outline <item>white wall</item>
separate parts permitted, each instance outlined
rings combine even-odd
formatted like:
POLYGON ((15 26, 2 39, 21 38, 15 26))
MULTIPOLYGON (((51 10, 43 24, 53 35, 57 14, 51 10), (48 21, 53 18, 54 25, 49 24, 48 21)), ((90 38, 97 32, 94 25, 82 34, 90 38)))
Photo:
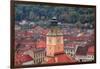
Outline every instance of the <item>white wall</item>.
MULTIPOLYGON (((10 0, 0 0, 0 69, 9 69, 10 65, 10 54, 9 56, 10 52, 10 0)), ((33 68, 36 69, 88 69, 86 68, 91 69, 98 69, 100 64, 100 41, 99 43, 100 39, 100 30, 99 32, 100 28, 100 0, 34 0, 32 1, 37 1, 52 2, 64 3, 79 4, 83 4, 96 5, 97 7, 97 63, 95 64, 91 64, 77 65, 72 65, 58 66, 47 67, 43 67, 33 68)))

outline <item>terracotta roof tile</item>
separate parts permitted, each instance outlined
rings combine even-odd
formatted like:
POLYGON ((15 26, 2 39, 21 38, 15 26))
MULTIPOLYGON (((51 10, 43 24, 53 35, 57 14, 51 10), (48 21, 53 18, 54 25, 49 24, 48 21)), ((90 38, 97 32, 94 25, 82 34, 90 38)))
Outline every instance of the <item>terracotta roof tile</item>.
POLYGON ((37 48, 45 48, 46 46, 46 42, 42 40, 41 40, 37 42, 37 48))
POLYGON ((92 46, 88 48, 88 50, 87 54, 90 55, 94 55, 94 46, 92 46))
POLYGON ((71 57, 65 54, 61 54, 63 55, 58 55, 53 58, 51 58, 50 61, 49 59, 47 63, 72 63, 76 61, 71 57))
POLYGON ((29 61, 33 60, 31 59, 33 58, 28 55, 18 54, 16 54, 15 59, 15 63, 16 65, 19 64, 29 61))

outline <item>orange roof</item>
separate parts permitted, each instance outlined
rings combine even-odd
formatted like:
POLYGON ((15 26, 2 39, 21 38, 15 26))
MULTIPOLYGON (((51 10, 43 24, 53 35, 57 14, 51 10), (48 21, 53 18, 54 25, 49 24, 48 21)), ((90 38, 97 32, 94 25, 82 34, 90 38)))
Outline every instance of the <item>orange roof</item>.
POLYGON ((94 46, 90 47, 89 46, 87 54, 90 55, 94 55, 94 46))
POLYGON ((55 59, 53 58, 52 58, 48 60, 47 63, 55 63, 55 59))
POLYGON ((15 63, 16 65, 19 64, 29 61, 33 60, 31 59, 33 58, 28 55, 18 54, 16 54, 15 59, 15 63))
POLYGON ((24 62, 31 61, 32 59, 33 58, 28 55, 23 55, 21 58, 23 63, 24 62))
POLYGON ((46 42, 42 40, 41 40, 37 42, 37 48, 45 48, 46 46, 46 42))
POLYGON ((76 37, 72 36, 67 36, 69 37, 64 37, 64 39, 71 40, 88 40, 92 38, 91 36, 87 36, 89 37, 85 36, 76 37))
POLYGON ((75 47, 75 46, 80 44, 77 43, 68 43, 64 45, 70 47, 75 47))
POLYGON ((60 63, 65 62, 69 63, 74 61, 72 58, 65 54, 61 55, 59 55, 55 58, 57 58, 57 62, 58 62, 60 63))
POLYGON ((65 54, 61 54, 63 55, 58 55, 53 58, 50 59, 46 62, 49 63, 72 63, 76 61, 74 60, 73 59, 73 58, 65 54))
POLYGON ((48 32, 48 30, 44 30, 43 29, 42 34, 46 35, 48 32))

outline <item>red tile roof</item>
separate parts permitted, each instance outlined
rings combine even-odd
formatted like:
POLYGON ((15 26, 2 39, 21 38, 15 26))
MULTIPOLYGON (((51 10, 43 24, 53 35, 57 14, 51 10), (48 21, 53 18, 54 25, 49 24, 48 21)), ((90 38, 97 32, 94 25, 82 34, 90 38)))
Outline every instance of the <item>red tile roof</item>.
POLYGON ((30 31, 28 31, 24 34, 27 36, 28 35, 29 36, 33 36, 34 33, 30 31))
POLYGON ((42 33, 44 35, 46 35, 48 32, 48 30, 43 30, 42 33))
POLYGON ((30 45, 34 45, 36 43, 32 41, 28 41, 26 40, 25 42, 25 40, 21 42, 21 44, 30 45))
POLYGON ((70 47, 75 47, 75 46, 80 44, 77 43, 68 43, 64 45, 70 47))
POLYGON ((90 55, 94 55, 94 46, 92 46, 88 48, 88 50, 87 54, 90 55))
POLYGON ((50 64, 51 63, 55 63, 55 59, 53 58, 50 59, 46 62, 50 64))
POLYGON ((23 63, 24 62, 31 61, 32 59, 33 58, 28 55, 23 55, 21 58, 23 63))
POLYGON ((53 58, 50 59, 46 62, 49 63, 71 63, 75 62, 75 60, 69 56, 65 54, 61 54, 63 55, 58 55, 53 58))
POLYGON ((69 62, 73 62, 72 58, 65 54, 64 55, 60 55, 56 57, 59 63, 66 62, 71 63, 69 62))
POLYGON ((86 37, 88 36, 82 36, 78 37, 72 36, 67 36, 69 37, 64 37, 64 39, 71 40, 88 40, 93 38, 90 36, 86 37))
POLYGON ((45 48, 46 46, 46 42, 42 40, 41 40, 37 42, 37 48, 45 48))
POLYGON ((16 53, 15 60, 15 64, 18 65, 16 64, 21 64, 25 62, 27 62, 33 60, 32 57, 28 56, 30 55, 17 54, 16 53))

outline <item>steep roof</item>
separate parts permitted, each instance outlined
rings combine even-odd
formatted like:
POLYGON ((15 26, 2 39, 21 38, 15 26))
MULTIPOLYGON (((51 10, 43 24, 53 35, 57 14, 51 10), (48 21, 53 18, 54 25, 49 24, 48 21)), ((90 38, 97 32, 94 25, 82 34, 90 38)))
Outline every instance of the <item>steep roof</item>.
POLYGON ((81 55, 79 56, 83 55, 86 55, 88 50, 88 48, 87 47, 83 47, 79 46, 76 52, 76 55, 81 55))
POLYGON ((22 54, 16 54, 15 59, 15 63, 16 65, 20 63, 20 64, 26 62, 33 60, 31 56, 22 54))

